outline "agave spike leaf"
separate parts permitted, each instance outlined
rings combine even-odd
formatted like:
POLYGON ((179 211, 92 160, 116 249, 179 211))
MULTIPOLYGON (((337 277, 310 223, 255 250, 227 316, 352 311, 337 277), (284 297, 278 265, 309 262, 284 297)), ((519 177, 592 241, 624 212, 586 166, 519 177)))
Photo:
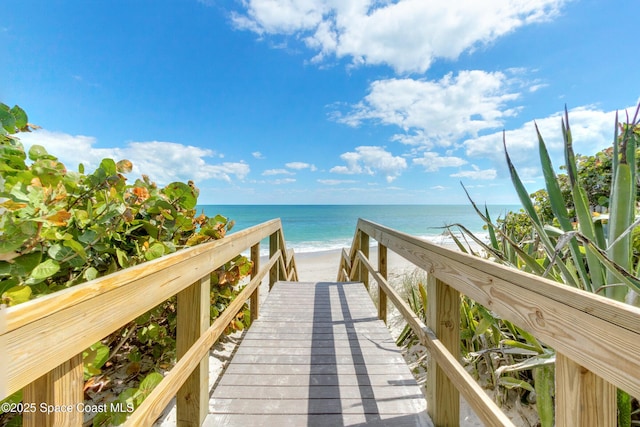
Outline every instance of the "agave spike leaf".
MULTIPOLYGON (((571 191, 579 227, 581 233, 594 243, 596 239, 595 229, 588 204, 588 199, 584 189, 580 185, 577 174, 577 166, 572 145, 572 138, 568 120, 568 113, 565 106, 565 118, 562 124, 563 136, 565 148, 565 159, 571 187, 571 191)), ((597 258, 592 251, 587 248, 586 255, 593 291, 597 291, 604 283, 604 273, 601 265, 597 258)))
MULTIPOLYGON (((498 249, 498 244, 495 233, 494 228, 490 226, 488 226, 488 231, 491 243, 494 248, 498 249)), ((485 203, 485 214, 487 219, 491 222, 491 218, 488 209, 487 205, 485 203)))
MULTIPOLYGON (((511 160, 507 150, 505 137, 503 132, 503 144, 507 163, 512 181, 520 200, 527 214, 530 218, 537 233, 549 258, 553 257, 555 251, 555 247, 548 236, 544 231, 544 226, 538 215, 530 198, 511 160)), ((559 263, 558 266, 565 282, 573 287, 577 287, 574 277, 563 263, 559 263)))
POLYGON ((533 370, 534 378, 534 384, 537 398, 536 402, 537 410, 540 420, 541 427, 553 427, 555 422, 554 400, 552 397, 555 391, 555 370, 553 365, 545 365, 534 368, 533 370))
POLYGON ((612 183, 615 179, 615 176, 617 169, 619 161, 618 132, 619 130, 619 123, 618 112, 617 110, 615 115, 614 132, 614 138, 612 146, 613 147, 612 166, 612 183))
MULTIPOLYGON (((551 206, 552 211, 564 231, 572 231, 573 227, 569 218, 565 202, 547 149, 543 138, 536 123, 535 127, 538 139, 539 152, 545 183, 551 206)), ((593 291, 585 265, 583 256, 578 247, 577 241, 573 240, 570 243, 570 249, 574 264, 580 273, 582 289, 593 291)), ((555 254, 557 254, 557 245, 556 250, 555 254)))
POLYGON ((519 176, 512 162, 507 149, 505 135, 503 131, 503 144, 505 155, 511 178, 521 203, 534 224, 542 226, 541 220, 539 218, 527 191, 519 177, 519 176))
POLYGON ((559 185, 558 180, 553 168, 552 162, 547 149, 543 138, 536 123, 535 122, 535 127, 538 139, 538 145, 541 164, 542 169, 545 180, 546 188, 549 196, 552 212, 565 232, 573 228, 567 212, 566 205, 559 185))
POLYGON ((519 335, 524 339, 531 345, 532 345, 536 348, 539 353, 543 353, 545 351, 543 347, 539 342, 533 335, 526 331, 516 326, 517 327, 515 327, 519 335))
POLYGON ((493 225, 488 217, 483 214, 479 209, 469 194, 469 193, 466 188, 462 182, 460 182, 461 185, 468 199, 472 205, 472 206, 476 212, 481 218, 488 226, 493 226, 493 225))
MULTIPOLYGON (((609 224, 609 241, 612 242, 607 249, 607 254, 610 259, 626 270, 630 270, 632 258, 631 251, 631 236, 627 231, 632 224, 635 204, 635 183, 632 178, 631 166, 628 162, 628 154, 635 161, 634 154, 629 154, 635 152, 635 146, 630 151, 626 147, 634 145, 628 135, 630 126, 626 125, 620 143, 620 158, 611 190, 609 224)), ((626 288, 614 287, 605 289, 606 296, 623 302, 626 295, 626 288)), ((607 284, 611 284, 617 279, 610 269, 607 273, 607 284)))

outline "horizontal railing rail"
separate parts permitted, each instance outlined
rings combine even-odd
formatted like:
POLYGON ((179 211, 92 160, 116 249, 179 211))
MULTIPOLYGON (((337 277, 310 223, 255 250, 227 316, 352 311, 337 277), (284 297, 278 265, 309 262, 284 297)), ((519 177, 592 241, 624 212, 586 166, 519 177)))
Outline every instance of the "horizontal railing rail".
POLYGON ((179 424, 201 425, 208 410, 208 351, 249 299, 252 320, 258 317, 259 285, 268 272, 270 288, 277 280, 298 280, 293 252, 286 250, 281 221, 275 219, 229 235, 222 239, 185 249, 158 259, 46 296, 12 307, 0 309, 0 400, 23 388, 24 407, 36 409, 23 412, 23 425, 33 426, 52 425, 81 426, 83 422, 82 406, 83 388, 82 352, 90 346, 171 297, 177 294, 177 363, 137 410, 129 417, 128 425, 151 425, 175 395, 179 424), (209 326, 210 274, 246 250, 250 250, 253 267, 250 281, 221 315, 209 326), (260 241, 269 237, 270 257, 264 268, 260 268, 260 241), (43 408, 73 408, 69 411, 39 410, 43 408))
POLYGON ((393 303, 431 354, 427 383, 427 408, 435 425, 459 425, 459 394, 463 395, 479 417, 488 425, 514 425, 459 363, 460 333, 460 293, 466 295, 499 316, 525 330, 556 350, 555 384, 556 426, 591 426, 616 425, 616 387, 638 399, 640 395, 640 309, 460 252, 451 250, 372 222, 359 219, 351 249, 342 253, 338 275, 338 281, 358 280, 368 286, 370 274, 379 285, 379 318, 386 320, 387 299, 393 303), (395 252, 427 272, 427 322, 426 326, 387 282, 387 248, 395 252), (378 269, 369 262, 370 237, 378 242, 378 269))

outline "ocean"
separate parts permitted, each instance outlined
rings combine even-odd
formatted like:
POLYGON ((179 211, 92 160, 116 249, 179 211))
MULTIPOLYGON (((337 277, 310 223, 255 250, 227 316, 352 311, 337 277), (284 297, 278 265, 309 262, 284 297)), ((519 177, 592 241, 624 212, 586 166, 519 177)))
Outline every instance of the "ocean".
MULTIPOLYGON (((363 218, 403 232, 427 239, 436 243, 443 243, 451 239, 443 234, 445 225, 457 223, 462 224, 476 234, 486 239, 487 234, 483 227, 484 223, 470 205, 202 205, 197 207, 199 212, 203 211, 208 216, 222 215, 236 222, 231 232, 235 232, 275 218, 281 218, 287 248, 292 248, 297 253, 313 252, 333 250, 349 247, 353 238, 358 218, 363 218)), ((508 211, 521 209, 519 205, 493 205, 488 208, 494 222, 498 216, 503 217, 508 211)), ((262 245, 262 251, 268 250, 266 245, 262 245)))

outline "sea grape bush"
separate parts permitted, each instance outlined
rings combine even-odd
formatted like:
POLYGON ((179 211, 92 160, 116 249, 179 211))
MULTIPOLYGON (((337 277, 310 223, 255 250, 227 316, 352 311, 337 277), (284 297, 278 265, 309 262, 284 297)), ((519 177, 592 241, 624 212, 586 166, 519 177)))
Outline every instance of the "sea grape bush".
MULTIPOLYGON (((106 159, 91 173, 86 173, 81 163, 76 171, 70 170, 42 146, 33 145, 27 153, 15 133, 33 130, 25 112, 18 106, 11 108, 0 102, 0 305, 11 306, 174 252, 182 248, 221 238, 232 228, 234 222, 221 215, 211 217, 195 212, 199 192, 193 182, 173 182, 161 188, 144 175, 132 183, 124 176, 134 168, 130 161, 106 159)), ((127 374, 140 376, 154 370, 168 367, 175 356, 175 299, 170 299, 84 352, 85 392, 104 387, 104 379, 96 380, 106 366, 124 362, 127 374)), ((246 257, 239 256, 212 274, 211 314, 214 319, 237 294, 236 285, 251 271, 251 263, 246 257)), ((249 315, 242 314, 229 326, 233 329, 240 329, 247 325, 249 315)), ((140 401, 140 395, 129 389, 128 393, 140 401)), ((105 421, 112 423, 120 420, 116 417, 105 421)))

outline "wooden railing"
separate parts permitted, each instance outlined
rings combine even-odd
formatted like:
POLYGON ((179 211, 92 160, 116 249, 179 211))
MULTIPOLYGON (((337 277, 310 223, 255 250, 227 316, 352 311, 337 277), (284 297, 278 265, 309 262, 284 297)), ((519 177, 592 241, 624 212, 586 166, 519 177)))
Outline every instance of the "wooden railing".
POLYGON ((426 390, 428 411, 435 425, 459 425, 459 394, 463 396, 486 425, 513 425, 459 363, 460 333, 460 293, 465 294, 500 317, 517 325, 556 350, 555 384, 556 426, 616 426, 616 387, 640 399, 640 309, 456 251, 449 250, 395 230, 361 219, 358 223, 350 252, 342 251, 338 281, 358 280, 368 285, 370 274, 379 285, 379 317, 386 321, 387 298, 393 303, 431 354, 426 390), (425 325, 387 282, 387 248, 392 250, 428 273, 427 325, 425 325), (378 269, 369 262, 370 237, 378 242, 378 269))
POLYGON ((280 219, 275 219, 215 241, 179 251, 173 254, 13 307, 0 309, 0 400, 23 388, 23 426, 83 426, 83 378, 82 351, 177 293, 177 363, 128 420, 126 425, 137 426, 152 425, 173 397, 176 396, 178 425, 201 425, 208 411, 208 354, 211 347, 249 299, 252 319, 258 316, 259 286, 266 274, 270 272, 270 287, 278 280, 298 280, 293 253, 286 251, 280 219), (250 282, 216 320, 210 326, 210 273, 249 248, 254 265, 250 282), (270 257, 263 269, 259 265, 260 241, 268 236, 270 244, 270 257))

